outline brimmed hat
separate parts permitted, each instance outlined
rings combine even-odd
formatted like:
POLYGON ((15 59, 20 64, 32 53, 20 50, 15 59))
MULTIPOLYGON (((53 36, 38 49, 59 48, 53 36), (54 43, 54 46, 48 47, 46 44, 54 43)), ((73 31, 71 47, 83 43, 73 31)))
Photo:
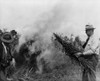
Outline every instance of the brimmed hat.
POLYGON ((8 43, 14 42, 13 41, 14 39, 12 35, 10 34, 12 33, 7 33, 9 32, 5 33, 1 36, 1 41, 8 43))
POLYGON ((95 28, 94 29, 93 25, 87 24, 85 30, 92 30, 90 29, 94 30, 95 28))

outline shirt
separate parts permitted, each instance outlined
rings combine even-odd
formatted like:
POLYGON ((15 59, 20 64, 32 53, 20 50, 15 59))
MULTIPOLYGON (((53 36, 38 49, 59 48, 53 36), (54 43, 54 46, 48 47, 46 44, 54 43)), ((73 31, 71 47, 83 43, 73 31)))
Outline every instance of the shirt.
POLYGON ((90 38, 88 37, 86 41, 83 46, 83 50, 85 48, 90 38))
POLYGON ((98 38, 93 34, 89 39, 89 40, 85 48, 84 49, 84 50, 83 54, 86 55, 84 54, 89 54, 94 53, 98 55, 99 53, 100 46, 99 42, 99 38, 98 38))

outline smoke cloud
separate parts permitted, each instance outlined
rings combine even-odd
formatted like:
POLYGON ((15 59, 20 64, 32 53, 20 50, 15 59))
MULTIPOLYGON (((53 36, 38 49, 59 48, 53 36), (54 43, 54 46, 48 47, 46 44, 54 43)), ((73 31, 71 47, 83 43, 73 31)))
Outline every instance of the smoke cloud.
POLYGON ((49 44, 51 39, 52 33, 55 32, 62 33, 65 35, 69 36, 72 34, 74 34, 74 36, 79 35, 84 41, 86 36, 84 32, 85 26, 88 23, 93 24, 93 25, 96 29, 97 36, 99 36, 100 24, 99 22, 100 18, 100 4, 99 6, 100 1, 98 0, 61 0, 24 0, 16 0, 18 1, 12 0, 0 0, 1 3, 0 4, 1 5, 0 10, 1 11, 0 16, 0 25, 1 29, 5 28, 9 30, 14 29, 16 29, 21 36, 19 41, 20 41, 19 45, 20 45, 25 42, 29 39, 37 39, 36 46, 39 42, 43 42, 45 44, 49 44))
POLYGON ((21 43, 25 42, 26 37, 29 38, 31 38, 33 34, 34 35, 38 33, 38 34, 43 36, 45 38, 43 39, 48 39, 52 33, 53 32, 60 32, 66 34, 64 35, 69 35, 72 33, 75 35, 83 35, 82 38, 85 38, 84 29, 86 24, 89 23, 93 24, 96 29, 98 30, 96 30, 99 34, 99 26, 100 26, 99 22, 100 18, 99 13, 100 15, 99 5, 100 1, 96 0, 66 0, 30 0, 31 1, 25 0, 16 0, 18 1, 12 0, 1 0, 0 6, 1 5, 0 9, 1 13, 0 12, 1 16, 0 23, 1 28, 7 28, 8 30, 15 29, 21 34, 20 44, 21 43), (81 32, 76 32, 79 31, 81 32))
POLYGON ((100 18, 100 4, 99 6, 100 1, 98 0, 16 0, 0 0, 1 1, 0 6, 0 25, 1 29, 6 28, 9 30, 14 29, 16 29, 21 36, 19 41, 20 41, 19 45, 20 45, 27 41, 25 40, 31 39, 35 39, 36 41, 30 48, 31 51, 34 52, 36 46, 39 50, 40 49, 44 50, 41 55, 38 59, 38 62, 41 58, 45 57, 44 58, 51 62, 53 58, 52 54, 53 55, 58 53, 60 53, 56 51, 52 45, 50 48, 51 41, 51 37, 53 32, 62 33, 65 35, 69 36, 72 34, 74 34, 74 36, 79 35, 83 41, 84 39, 85 41, 86 36, 84 32, 85 28, 85 25, 89 23, 93 25, 96 29, 97 36, 99 37, 100 23, 99 24, 100 18))

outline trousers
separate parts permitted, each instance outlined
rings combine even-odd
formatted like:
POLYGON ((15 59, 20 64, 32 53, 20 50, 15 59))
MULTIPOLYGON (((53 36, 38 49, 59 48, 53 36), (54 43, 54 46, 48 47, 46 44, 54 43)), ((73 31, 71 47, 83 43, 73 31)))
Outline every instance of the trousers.
POLYGON ((83 67, 82 74, 82 81, 96 81, 96 69, 98 62, 98 55, 96 54, 91 54, 87 55, 81 55, 79 58, 80 61, 83 67))

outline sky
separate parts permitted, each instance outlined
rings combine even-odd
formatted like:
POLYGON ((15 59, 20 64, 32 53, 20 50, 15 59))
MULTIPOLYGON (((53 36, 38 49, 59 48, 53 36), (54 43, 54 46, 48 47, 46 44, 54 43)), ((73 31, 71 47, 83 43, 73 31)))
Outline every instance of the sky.
POLYGON ((50 36, 48 35, 54 32, 63 33, 66 35, 70 35, 72 32, 75 36, 78 35, 83 39, 85 39, 86 35, 85 34, 85 25, 89 23, 93 25, 96 29, 95 32, 99 38, 100 30, 100 0, 0 0, 0 28, 7 28, 8 30, 15 29, 24 37, 26 36, 30 36, 31 38, 31 35, 37 33, 37 32, 43 35, 50 36))

